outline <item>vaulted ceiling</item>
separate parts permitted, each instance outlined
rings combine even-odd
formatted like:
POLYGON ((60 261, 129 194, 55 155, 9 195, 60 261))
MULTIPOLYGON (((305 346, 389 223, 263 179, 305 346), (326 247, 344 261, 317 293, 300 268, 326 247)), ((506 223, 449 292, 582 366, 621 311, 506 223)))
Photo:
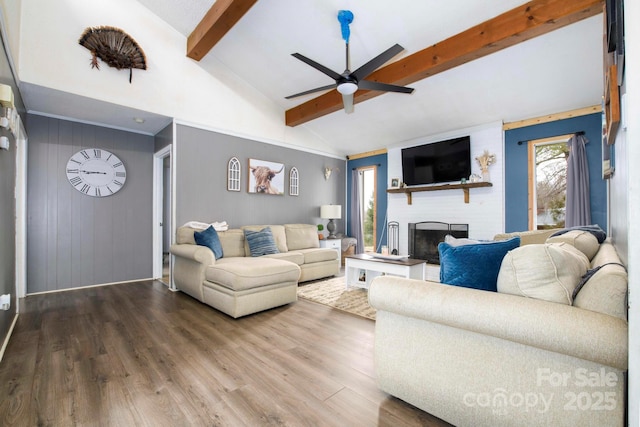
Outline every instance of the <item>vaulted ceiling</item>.
POLYGON ((422 137, 497 121, 513 121, 600 104, 602 89, 602 27, 601 0, 536 0, 526 4, 521 0, 457 0, 452 2, 403 0, 386 1, 324 0, 310 1, 288 0, 217 0, 217 7, 232 5, 222 18, 207 14, 215 0, 137 0, 187 38, 200 23, 206 28, 218 22, 222 29, 214 27, 211 41, 185 48, 185 55, 204 57, 200 64, 204 68, 222 64, 282 110, 282 121, 292 126, 302 126, 325 142, 334 152, 350 154, 391 146, 422 137), (334 90, 287 100, 285 96, 333 83, 329 77, 290 55, 298 52, 340 73, 345 69, 345 52, 337 15, 340 9, 350 9, 355 15, 351 28, 350 51, 353 70, 396 43, 406 49, 369 79, 415 87, 412 95, 361 91, 356 93, 355 113, 347 114, 341 109, 341 96, 334 90), (206 61, 207 57, 215 57, 216 61, 206 61))

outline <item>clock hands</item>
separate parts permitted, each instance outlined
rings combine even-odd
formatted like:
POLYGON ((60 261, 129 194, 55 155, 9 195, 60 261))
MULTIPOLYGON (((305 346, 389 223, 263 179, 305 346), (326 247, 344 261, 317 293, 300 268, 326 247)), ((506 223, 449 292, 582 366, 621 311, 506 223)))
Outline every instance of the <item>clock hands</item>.
POLYGON ((95 197, 103 197, 112 195, 119 191, 124 185, 127 179, 126 168, 122 161, 116 156, 106 150, 94 148, 91 149, 87 148, 77 152, 69 158, 66 168, 66 173, 69 183, 78 191, 85 195, 95 197))

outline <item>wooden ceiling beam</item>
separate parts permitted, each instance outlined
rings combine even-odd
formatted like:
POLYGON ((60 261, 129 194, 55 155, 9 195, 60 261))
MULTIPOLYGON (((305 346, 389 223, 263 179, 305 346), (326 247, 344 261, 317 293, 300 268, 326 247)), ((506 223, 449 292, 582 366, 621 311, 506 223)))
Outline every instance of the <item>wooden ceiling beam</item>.
POLYGON ((217 0, 189 36, 187 40, 187 56, 197 61, 201 60, 244 15, 258 0, 217 0))
MULTIPOLYGON (((370 80, 399 85, 407 85, 522 42, 596 15, 603 12, 603 0, 534 0, 498 16, 377 70, 366 78, 370 80)), ((342 109, 342 97, 335 89, 284 112, 287 126, 296 126, 342 109)), ((362 102, 380 95, 385 92, 359 90, 354 95, 354 103, 362 102)))

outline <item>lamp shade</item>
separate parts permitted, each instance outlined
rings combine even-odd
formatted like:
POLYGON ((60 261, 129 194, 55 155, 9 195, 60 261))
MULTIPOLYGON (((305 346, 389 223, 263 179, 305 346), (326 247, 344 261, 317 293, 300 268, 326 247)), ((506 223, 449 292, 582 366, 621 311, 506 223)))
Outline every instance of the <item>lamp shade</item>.
POLYGON ((321 205, 320 210, 320 217, 323 219, 341 219, 341 205, 321 205))

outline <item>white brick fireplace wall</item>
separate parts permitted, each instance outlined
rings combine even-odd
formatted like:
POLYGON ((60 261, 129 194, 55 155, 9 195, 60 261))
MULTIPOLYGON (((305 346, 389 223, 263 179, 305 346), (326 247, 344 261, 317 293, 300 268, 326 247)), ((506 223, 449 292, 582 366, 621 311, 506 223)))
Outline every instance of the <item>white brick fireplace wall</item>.
POLYGON ((388 202, 387 221, 399 221, 399 244, 400 254, 406 255, 408 247, 408 223, 427 221, 439 221, 449 223, 462 223, 469 224, 469 237, 477 239, 491 239, 496 234, 504 231, 504 162, 504 156, 502 123, 498 122, 490 124, 446 133, 414 140, 399 144, 388 150, 388 187, 393 177, 402 180, 401 148, 409 147, 469 135, 471 139, 472 173, 480 174, 480 167, 474 159, 486 150, 496 155, 496 162, 489 167, 493 187, 473 188, 469 190, 469 203, 465 204, 462 189, 440 191, 416 192, 412 194, 412 204, 408 206, 406 194, 387 194, 388 202))

